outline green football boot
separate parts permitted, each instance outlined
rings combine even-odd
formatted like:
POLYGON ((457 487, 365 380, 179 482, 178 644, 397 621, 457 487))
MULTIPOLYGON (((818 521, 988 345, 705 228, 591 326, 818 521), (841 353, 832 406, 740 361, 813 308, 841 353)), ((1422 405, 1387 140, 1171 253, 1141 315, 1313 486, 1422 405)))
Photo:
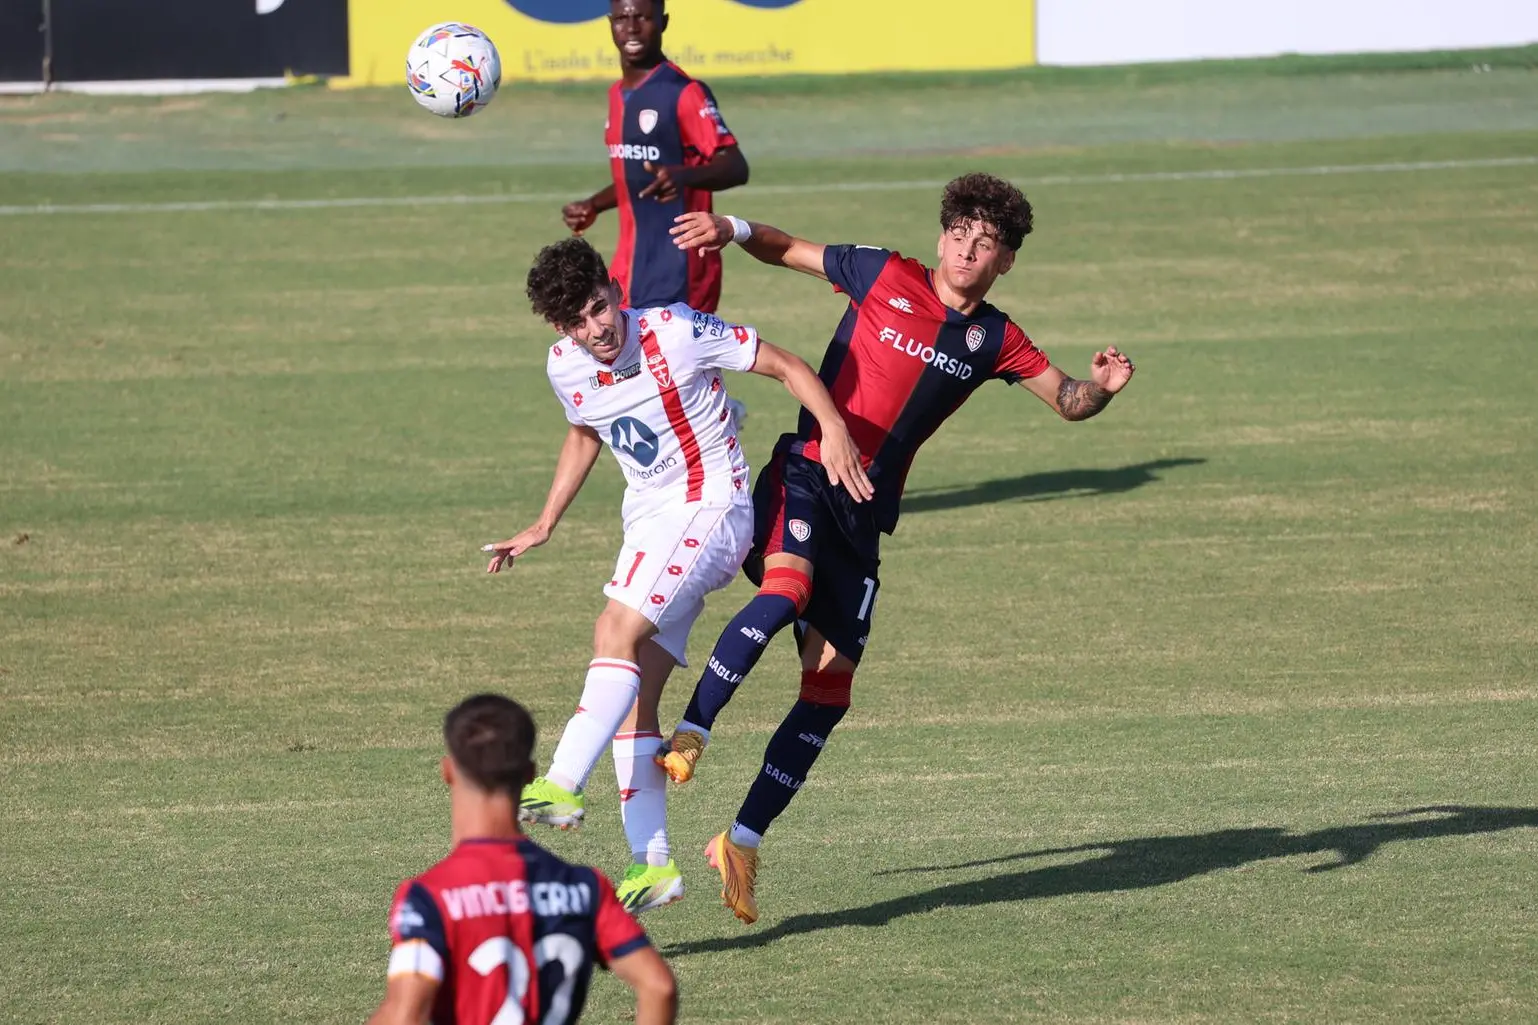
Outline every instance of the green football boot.
POLYGON ((524 789, 519 808, 519 818, 521 822, 543 824, 566 830, 580 826, 584 815, 584 797, 578 793, 573 793, 540 776, 524 789))
POLYGON ((665 866, 656 866, 645 864, 631 864, 623 880, 616 890, 616 895, 620 903, 633 914, 661 907, 681 899, 685 893, 681 874, 671 858, 665 866))

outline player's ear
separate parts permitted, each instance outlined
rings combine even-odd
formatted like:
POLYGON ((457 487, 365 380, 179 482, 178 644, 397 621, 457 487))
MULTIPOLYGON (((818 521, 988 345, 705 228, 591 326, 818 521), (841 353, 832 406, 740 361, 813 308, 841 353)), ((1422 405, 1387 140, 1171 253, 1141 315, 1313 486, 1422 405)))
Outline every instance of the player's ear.
POLYGON ((1015 262, 1016 252, 1006 248, 998 262, 998 275, 1007 274, 1015 262))
POLYGON ((937 259, 943 260, 944 254, 944 247, 945 234, 943 230, 937 238, 936 251, 937 259))
POLYGON ((440 760, 440 775, 442 780, 446 785, 453 786, 455 782, 455 768, 452 759, 446 755, 440 760))

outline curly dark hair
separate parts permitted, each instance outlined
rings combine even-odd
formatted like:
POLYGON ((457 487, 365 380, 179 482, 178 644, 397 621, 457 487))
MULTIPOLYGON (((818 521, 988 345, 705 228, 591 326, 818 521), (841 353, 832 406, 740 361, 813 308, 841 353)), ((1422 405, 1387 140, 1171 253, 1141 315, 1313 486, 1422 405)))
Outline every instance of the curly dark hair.
POLYGON ((1012 251, 1017 251, 1033 227, 1033 214, 1031 205, 1022 192, 1008 181, 986 173, 974 172, 959 177, 948 183, 944 190, 940 211, 941 229, 948 231, 955 226, 979 221, 994 228, 1005 245, 1012 251))
POLYGON ((591 300, 611 282, 610 274, 602 257, 592 245, 580 237, 572 237, 542 248, 528 273, 526 281, 526 291, 534 313, 559 328, 576 323, 591 300))

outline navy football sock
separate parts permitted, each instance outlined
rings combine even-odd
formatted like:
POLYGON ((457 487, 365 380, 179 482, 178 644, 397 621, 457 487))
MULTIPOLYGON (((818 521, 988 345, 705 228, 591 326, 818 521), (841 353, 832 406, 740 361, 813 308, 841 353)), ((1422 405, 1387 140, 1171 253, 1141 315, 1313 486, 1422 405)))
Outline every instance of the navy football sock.
POLYGON ((847 705, 826 705, 799 699, 785 718, 766 748, 763 767, 737 814, 737 824, 761 835, 787 807, 803 784, 813 764, 821 752, 829 734, 848 710, 847 705))
POLYGON ((686 722, 710 729, 738 686, 755 665, 773 636, 796 619, 796 603, 784 595, 760 592, 739 612, 722 633, 708 661, 704 672, 692 695, 684 716, 686 722))

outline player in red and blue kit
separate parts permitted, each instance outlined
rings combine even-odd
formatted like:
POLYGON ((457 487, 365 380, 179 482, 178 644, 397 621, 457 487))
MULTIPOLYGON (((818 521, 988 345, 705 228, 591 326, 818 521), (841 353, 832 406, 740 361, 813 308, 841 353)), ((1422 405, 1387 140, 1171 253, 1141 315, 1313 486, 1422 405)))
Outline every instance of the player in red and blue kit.
POLYGON ((665 59, 661 40, 668 23, 664 0, 613 0, 609 17, 612 37, 621 59, 622 77, 610 87, 605 137, 614 182, 589 198, 569 204, 562 210, 566 225, 577 233, 585 231, 602 211, 618 207, 620 220, 617 248, 609 267, 620 285, 625 306, 638 309, 684 303, 699 311, 716 312, 721 292, 722 271, 720 253, 678 249, 668 235, 678 215, 712 210, 711 193, 746 183, 750 170, 734 136, 723 121, 710 89, 665 59))
POLYGON ((676 1020, 677 1000, 675 978, 642 929, 617 900, 610 882, 595 869, 567 864, 522 835, 516 819, 521 790, 533 777, 534 723, 522 706, 500 695, 484 694, 466 699, 448 713, 443 726, 447 752, 440 771, 450 790, 454 850, 429 870, 401 884, 393 902, 390 923, 392 943, 385 998, 368 1025, 487 1025, 529 1021, 558 1025, 576 1021, 584 1005, 594 964, 605 966, 636 992, 636 1025, 670 1025, 676 1020))
POLYGON ((987 174, 968 174, 949 183, 942 196, 937 267, 931 268, 883 248, 809 243, 769 226, 705 214, 683 215, 674 230, 678 246, 692 249, 738 243, 757 259, 827 280, 848 298, 848 304, 819 372, 863 457, 875 499, 860 504, 831 484, 819 460, 819 431, 803 412, 797 431, 783 436, 755 485, 755 544, 745 567, 761 590, 724 630, 666 753, 658 757, 675 783, 691 779, 716 717, 777 632, 795 623, 802 659, 801 695, 766 748, 764 763, 731 829, 712 839, 706 855, 722 876, 724 901, 743 922, 755 921, 757 856, 760 837, 800 789, 831 731, 849 708, 853 675, 867 643, 879 585, 879 537, 895 530, 904 483, 916 451, 985 381, 1019 383, 1069 421, 1084 420, 1099 413, 1133 376, 1133 362, 1113 346, 1092 356, 1089 379, 1077 380, 1057 369, 1010 318, 984 300, 995 279, 1009 270, 1033 220, 1030 204, 1014 185, 987 174))

